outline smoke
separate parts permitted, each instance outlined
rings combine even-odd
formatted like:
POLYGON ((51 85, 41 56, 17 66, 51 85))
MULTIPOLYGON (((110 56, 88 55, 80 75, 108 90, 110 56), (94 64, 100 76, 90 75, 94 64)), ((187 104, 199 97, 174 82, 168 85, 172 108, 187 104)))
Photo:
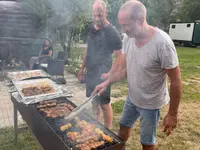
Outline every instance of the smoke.
POLYGON ((42 43, 42 39, 46 37, 52 39, 50 40, 57 38, 63 32, 59 30, 60 26, 66 28, 66 32, 69 29, 79 28, 84 22, 91 19, 91 6, 94 0, 18 0, 18 2, 2 1, 0 3, 0 10, 2 18, 1 19, 1 29, 0 33, 1 37, 1 40, 5 41, 9 41, 9 44, 5 43, 4 45, 1 45, 0 52, 0 57, 7 55, 6 58, 10 57, 9 60, 14 54, 18 59, 26 57, 23 61, 27 62, 30 56, 38 55, 42 43), (4 54, 8 52, 10 54, 4 54), (22 48, 18 46, 22 46, 22 48))
POLYGON ((175 1, 173 0, 161 0, 163 1, 157 0, 152 1, 146 0, 140 0, 145 6, 147 9, 147 19, 148 23, 154 26, 156 26, 164 30, 166 30, 167 27, 169 23, 170 17, 171 14, 175 7, 175 1))
POLYGON ((54 31, 58 28, 65 25, 68 28, 76 28, 80 23, 81 22, 85 20, 89 20, 91 17, 90 18, 91 10, 91 5, 93 1, 94 0, 33 0, 24 0, 22 1, 24 9, 30 13, 33 14, 37 15, 41 20, 42 28, 43 26, 43 31, 46 32, 48 27, 48 32, 50 33, 54 31))

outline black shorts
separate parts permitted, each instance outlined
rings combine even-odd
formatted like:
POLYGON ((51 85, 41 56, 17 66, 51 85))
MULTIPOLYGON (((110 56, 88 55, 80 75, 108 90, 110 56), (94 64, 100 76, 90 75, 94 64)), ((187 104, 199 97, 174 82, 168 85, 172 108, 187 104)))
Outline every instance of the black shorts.
MULTIPOLYGON (((93 101, 92 102, 92 103, 97 104, 104 105, 105 104, 109 104, 110 102, 110 93, 111 87, 109 86, 104 93, 100 96, 95 97, 93 101)), ((86 97, 90 97, 95 88, 96 87, 92 87, 86 84, 86 97)))

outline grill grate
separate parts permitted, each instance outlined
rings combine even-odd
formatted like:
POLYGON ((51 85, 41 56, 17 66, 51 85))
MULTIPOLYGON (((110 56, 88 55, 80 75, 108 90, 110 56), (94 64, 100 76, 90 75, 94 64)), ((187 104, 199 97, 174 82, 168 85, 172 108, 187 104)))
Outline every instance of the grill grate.
MULTIPOLYGON (((73 121, 67 122, 66 121, 64 118, 65 117, 50 118, 46 117, 44 113, 40 111, 38 111, 43 118, 45 119, 48 124, 58 135, 64 142, 68 147, 73 149, 74 150, 80 150, 75 146, 76 144, 69 140, 68 140, 66 136, 68 131, 69 132, 79 131, 81 130, 75 127, 75 123, 73 121), (60 131, 60 126, 66 124, 67 123, 71 123, 73 127, 64 132, 60 131)), ((86 112, 83 113, 80 113, 82 114, 78 117, 82 120, 84 120, 89 123, 94 124, 107 135, 111 136, 113 140, 113 142, 111 143, 105 142, 105 144, 95 149, 98 150, 102 150, 106 148, 108 148, 120 143, 120 142, 114 133, 113 135, 112 132, 107 129, 93 118, 86 112)), ((65 98, 56 98, 57 102, 57 104, 60 103, 65 103, 69 104, 74 107, 76 107, 76 105, 70 101, 65 98)), ((36 108, 38 104, 34 104, 35 106, 36 108)))

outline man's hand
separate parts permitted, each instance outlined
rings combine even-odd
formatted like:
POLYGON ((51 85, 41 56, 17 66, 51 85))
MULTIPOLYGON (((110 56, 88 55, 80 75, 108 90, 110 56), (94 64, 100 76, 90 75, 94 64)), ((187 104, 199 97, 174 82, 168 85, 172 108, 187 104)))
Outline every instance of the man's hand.
POLYGON ((103 94, 106 90, 109 84, 109 81, 107 80, 103 82, 95 87, 95 89, 92 94, 93 95, 97 93, 99 96, 103 94))
POLYGON ((107 80, 108 78, 108 74, 107 73, 103 73, 101 76, 102 81, 103 80, 107 80))
POLYGON ((173 115, 168 113, 165 117, 163 123, 164 129, 164 133, 165 131, 168 137, 176 127, 177 125, 177 115, 173 115))
POLYGON ((83 80, 84 70, 85 69, 80 69, 80 71, 78 73, 78 77, 79 81, 83 80))

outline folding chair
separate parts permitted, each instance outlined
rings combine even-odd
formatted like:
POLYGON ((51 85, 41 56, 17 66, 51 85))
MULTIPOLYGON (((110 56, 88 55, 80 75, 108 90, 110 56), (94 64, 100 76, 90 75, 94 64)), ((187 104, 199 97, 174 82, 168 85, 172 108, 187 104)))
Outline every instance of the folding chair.
POLYGON ((63 51, 59 51, 57 57, 58 60, 64 60, 65 62, 64 63, 69 65, 68 59, 65 58, 67 58, 67 54, 63 51))
POLYGON ((63 51, 59 51, 57 55, 57 60, 65 60, 65 52, 63 51))
POLYGON ((42 56, 40 57, 39 58, 39 64, 38 65, 39 69, 43 69, 43 70, 47 71, 48 61, 52 58, 48 56, 42 56))
POLYGON ((59 84, 59 83, 62 84, 66 84, 66 82, 64 78, 64 60, 61 60, 49 59, 47 67, 47 73, 51 75, 52 76, 56 76, 56 79, 53 79, 55 82, 59 84), (57 76, 63 76, 60 78, 61 77, 57 78, 57 76))

